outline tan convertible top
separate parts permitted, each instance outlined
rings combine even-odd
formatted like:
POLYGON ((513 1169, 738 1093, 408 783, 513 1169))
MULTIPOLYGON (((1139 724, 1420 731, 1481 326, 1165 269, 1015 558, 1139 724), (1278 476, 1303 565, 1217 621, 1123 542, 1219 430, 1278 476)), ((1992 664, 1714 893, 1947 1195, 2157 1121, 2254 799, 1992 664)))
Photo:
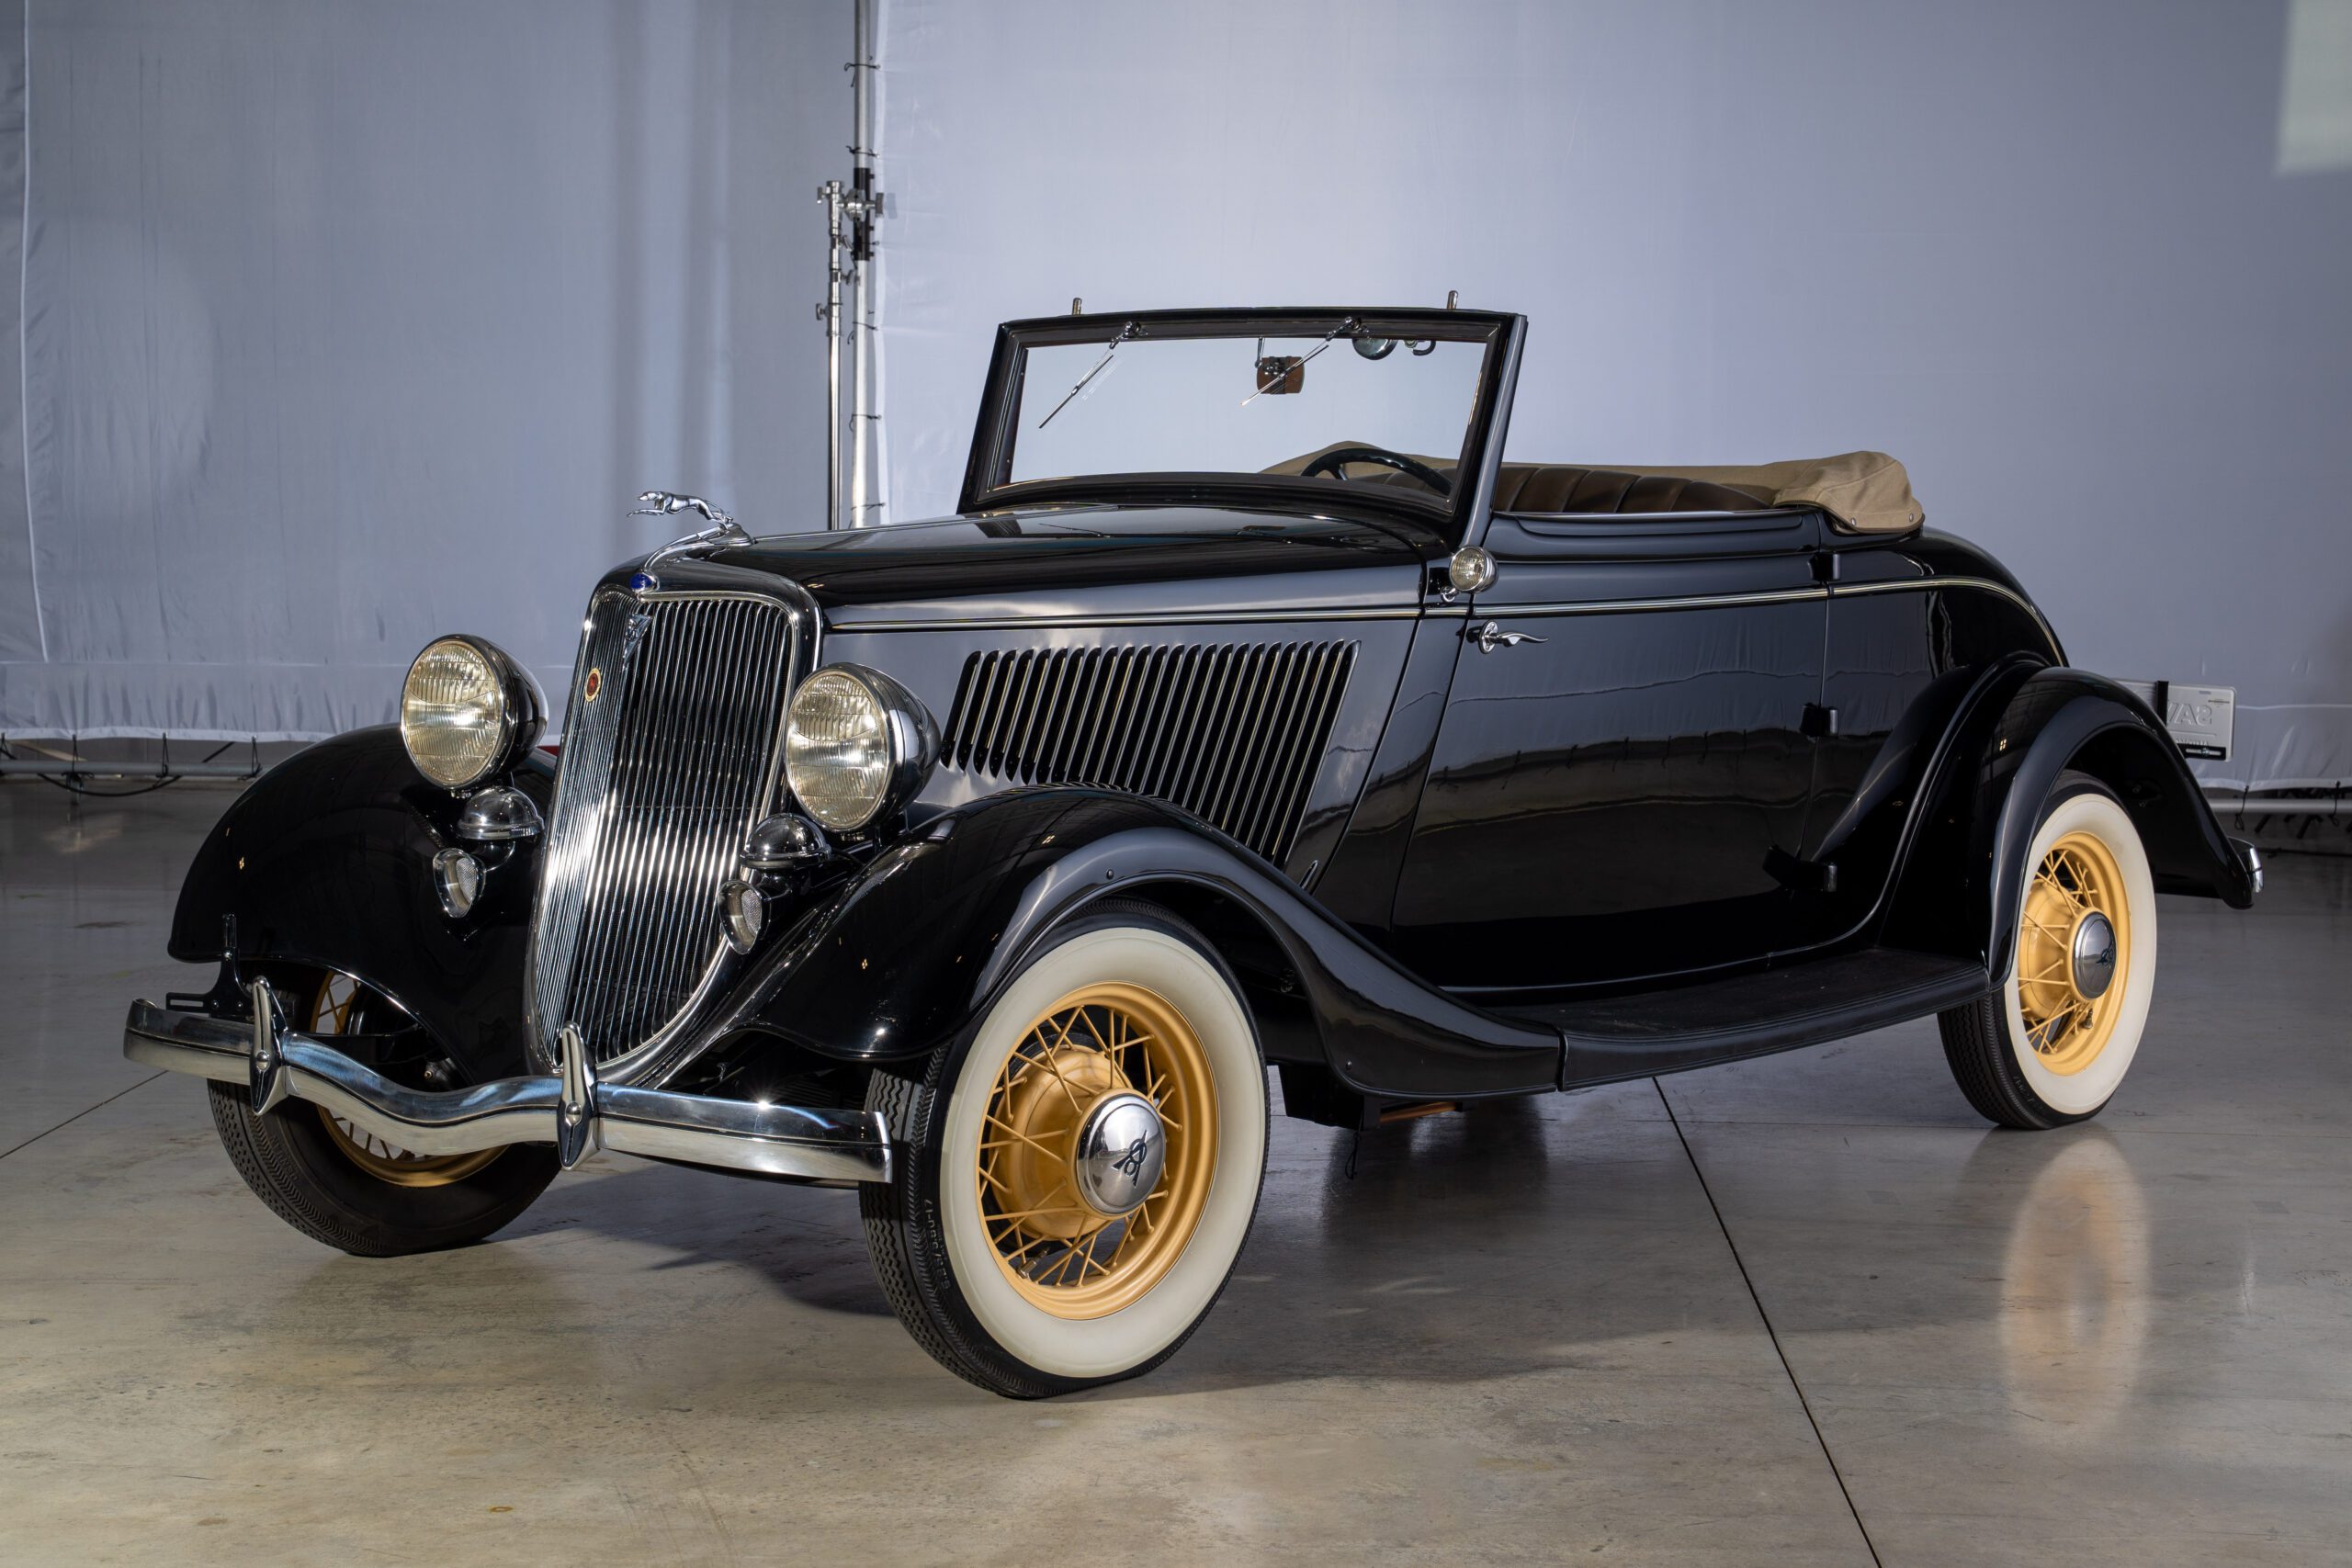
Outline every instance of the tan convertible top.
MULTIPOLYGON (((1905 533, 1921 525, 1925 517, 1902 463, 1885 453, 1859 451, 1831 457, 1754 465, 1689 467, 1504 463, 1499 469, 1494 507, 1502 512, 1605 514, 1796 506, 1819 508, 1844 530, 1860 533, 1905 533)), ((1266 469, 1267 473, 1299 473, 1326 453, 1362 443, 1340 442, 1266 469)), ((1346 464, 1348 478, 1411 481, 1369 462, 1346 464)), ((1452 461, 1426 457, 1419 459, 1450 475, 1452 461)))
POLYGON ((1614 469, 1641 477, 1679 479, 1716 485, 1747 494, 1765 506, 1816 506, 1850 531, 1904 533, 1922 525, 1925 513, 1914 495, 1903 463, 1885 453, 1860 450, 1818 459, 1800 459, 1746 466, 1652 467, 1614 469))

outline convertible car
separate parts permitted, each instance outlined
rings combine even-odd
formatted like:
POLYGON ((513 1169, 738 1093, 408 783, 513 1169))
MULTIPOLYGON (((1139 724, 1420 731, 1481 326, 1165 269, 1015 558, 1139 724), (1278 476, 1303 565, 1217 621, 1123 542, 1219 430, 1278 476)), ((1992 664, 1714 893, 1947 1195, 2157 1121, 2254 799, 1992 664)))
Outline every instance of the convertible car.
POLYGON ((248 788, 200 848, 175 911, 170 953, 219 969, 210 989, 131 1007, 127 1055, 209 1079, 212 1116, 238 1171, 279 1216, 330 1247, 382 1257, 477 1241, 515 1219, 557 1174, 600 1148, 768 1179, 855 1188, 880 1286, 919 1344, 954 1372, 1001 1394, 1043 1396, 1141 1373, 1173 1353, 1216 1302, 1252 1224, 1274 1104, 1287 1116, 1352 1129, 1798 1047, 1933 1014, 1962 1093, 1995 1123, 2048 1129, 2098 1113, 2129 1069, 2152 1003, 2160 892, 2253 901, 2259 863, 2222 834, 2162 722, 2136 694, 2077 668, 2018 581, 1980 548, 1926 529, 1901 465, 1872 452, 1749 468, 1607 468, 1522 459, 1507 437, 1525 321, 1468 310, 1301 309, 1069 315, 1000 329, 956 515, 923 525, 753 537, 699 499, 653 491, 645 509, 700 525, 594 587, 557 747, 524 668, 479 637, 440 637, 414 660, 391 725, 313 745, 248 788))

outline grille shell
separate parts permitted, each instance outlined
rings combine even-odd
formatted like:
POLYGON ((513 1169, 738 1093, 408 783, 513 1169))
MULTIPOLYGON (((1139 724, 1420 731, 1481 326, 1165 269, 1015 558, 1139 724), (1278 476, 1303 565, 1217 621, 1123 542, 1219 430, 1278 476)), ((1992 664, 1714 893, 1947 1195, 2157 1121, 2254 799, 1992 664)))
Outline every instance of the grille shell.
POLYGON ((1353 640, 985 650, 967 657, 944 740, 943 761, 980 779, 1016 784, 1083 784, 1160 799, 1194 814, 1279 865, 1288 854, 1336 724, 1358 650, 1353 640))
POLYGON ((543 1067, 552 1064, 556 1036, 567 1023, 578 1026, 596 1063, 621 1075, 655 1054, 718 978, 728 954, 718 915, 718 892, 733 871, 743 838, 776 796, 784 708, 802 657, 802 615, 778 597, 745 592, 688 591, 636 595, 607 591, 592 603, 569 708, 532 931, 527 1008, 533 1053, 543 1067))

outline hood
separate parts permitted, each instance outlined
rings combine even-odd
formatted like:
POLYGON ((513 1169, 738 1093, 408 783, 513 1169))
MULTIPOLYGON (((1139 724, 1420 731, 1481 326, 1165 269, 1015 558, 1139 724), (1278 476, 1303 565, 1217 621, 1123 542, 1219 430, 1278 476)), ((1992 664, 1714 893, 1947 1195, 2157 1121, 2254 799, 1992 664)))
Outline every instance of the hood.
POLYGON ((855 623, 860 607, 923 605, 1012 612, 1068 604, 1073 590, 1107 590, 1124 601, 1142 594, 1175 609, 1199 604, 1241 609, 1251 597, 1235 579, 1281 577, 1279 594, 1312 602, 1363 592, 1372 571, 1383 599, 1417 597, 1419 563, 1442 550, 1431 536, 1419 543, 1405 525, 1227 508, 1099 505, 984 514, 854 531, 778 536, 708 556, 715 564, 785 576, 799 583, 836 622, 855 623))

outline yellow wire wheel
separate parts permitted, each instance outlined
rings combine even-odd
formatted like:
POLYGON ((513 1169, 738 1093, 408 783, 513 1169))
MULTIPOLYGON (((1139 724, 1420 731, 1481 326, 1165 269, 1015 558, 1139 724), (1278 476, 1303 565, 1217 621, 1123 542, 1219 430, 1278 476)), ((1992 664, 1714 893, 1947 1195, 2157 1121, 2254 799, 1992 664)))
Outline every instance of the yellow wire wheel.
MULTIPOLYGON (((454 1184, 478 1173, 504 1152, 502 1147, 445 1156, 425 1156, 408 1151, 362 1129, 321 1105, 315 1108, 334 1146, 361 1170, 390 1185, 412 1188, 432 1188, 454 1184)), ((330 971, 321 978, 309 1010, 308 1032, 323 1037, 350 1032, 365 990, 361 983, 350 976, 330 971)))
POLYGON ((1215 947, 1177 914, 1136 898, 1106 898, 1041 938, 962 1038, 944 1043, 916 1076, 877 1069, 867 1085, 866 1106, 890 1123, 895 1160, 890 1181, 862 1188, 860 1207, 883 1292, 922 1348, 980 1387, 1021 1398, 1060 1393, 1140 1373, 1175 1353, 1211 1311, 1246 1244, 1262 1183, 1268 1133, 1267 1069, 1245 993, 1215 947))
POLYGON ((1140 984, 1102 980, 1066 993, 1036 1015, 999 1065, 988 1097, 976 1158, 978 1207, 1000 1271, 1023 1300, 1056 1317, 1080 1321, 1116 1313, 1152 1291, 1180 1258, 1199 1224, 1216 1170, 1218 1107, 1214 1075, 1200 1033, 1175 1005, 1140 984))
POLYGON ((2132 919, 2122 870, 2115 852, 2095 832, 2078 829, 2061 835, 2042 854, 2023 899, 2018 951, 2018 1000, 2027 1043, 2046 1070, 2064 1077, 2078 1074, 2097 1060, 2113 1036, 2130 990, 2132 919))

